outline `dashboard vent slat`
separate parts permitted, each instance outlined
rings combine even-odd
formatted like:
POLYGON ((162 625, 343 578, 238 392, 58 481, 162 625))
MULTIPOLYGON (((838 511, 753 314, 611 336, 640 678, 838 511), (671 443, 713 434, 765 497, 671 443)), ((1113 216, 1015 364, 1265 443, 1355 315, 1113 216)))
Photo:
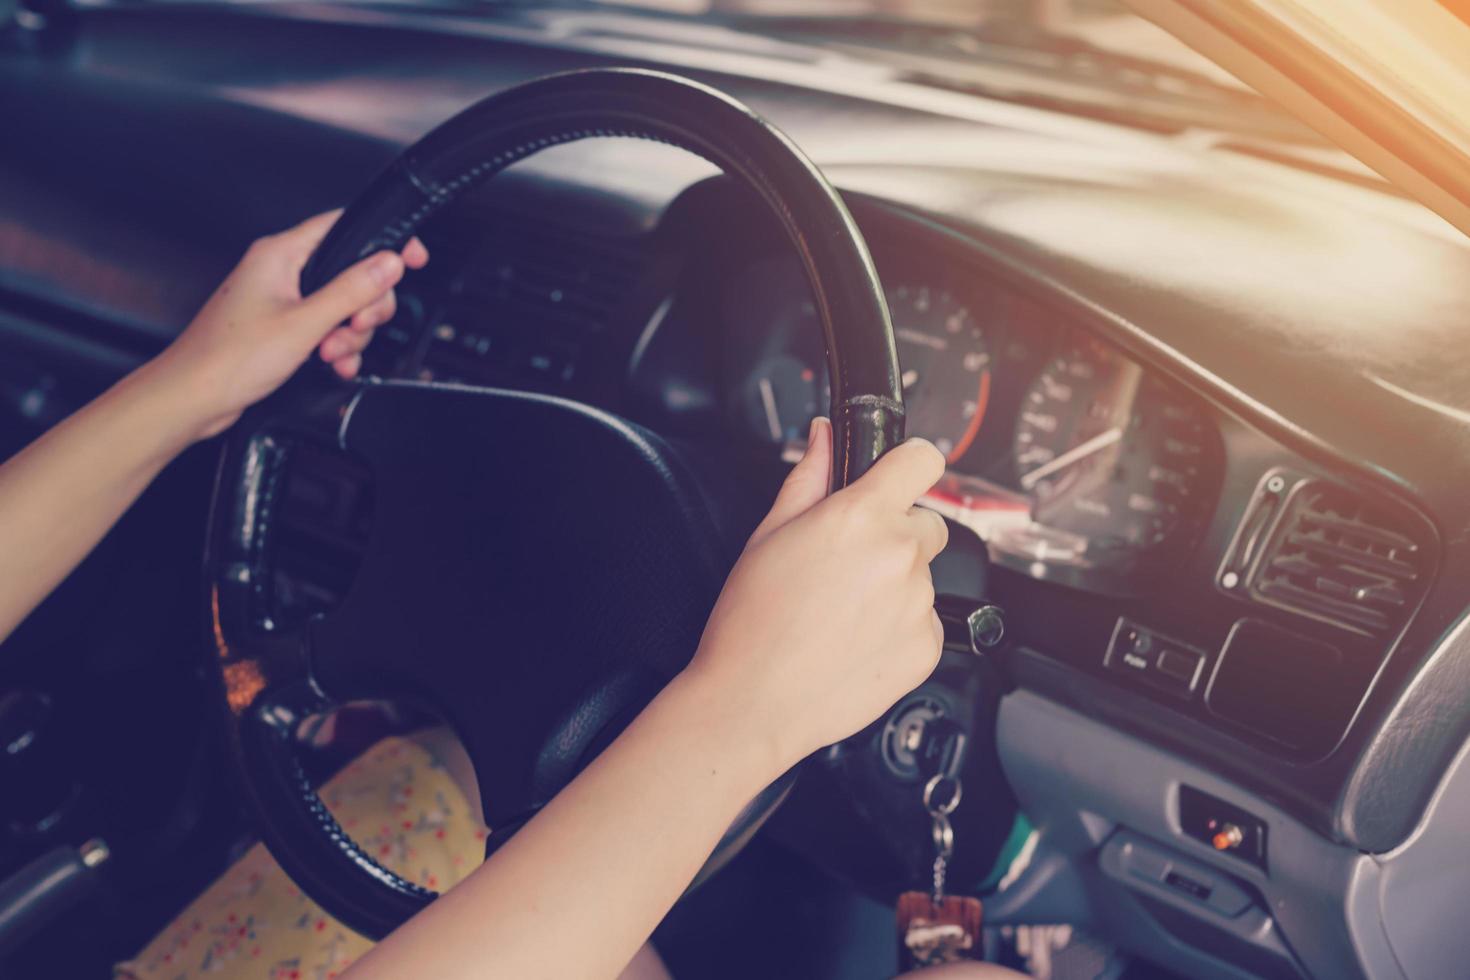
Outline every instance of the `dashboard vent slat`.
POLYGON ((1365 634, 1380 637, 1400 628, 1421 594, 1429 574, 1433 535, 1424 521, 1405 507, 1322 480, 1308 480, 1295 489, 1250 574, 1249 588, 1257 599, 1365 634))
POLYGON ((481 384, 530 384, 540 389, 559 390, 584 374, 588 347, 623 314, 624 306, 641 280, 647 257, 643 240, 547 221, 534 223, 490 210, 478 216, 473 230, 456 229, 452 240, 467 258, 445 290, 447 295, 435 322, 444 326, 424 355, 424 365, 435 377, 481 384))
POLYGON ((554 236, 546 233, 546 240, 520 243, 520 247, 495 263, 492 275, 482 282, 466 282, 466 293, 498 301, 504 314, 529 326, 544 322, 583 330, 603 326, 611 310, 627 290, 636 273, 636 263, 627 254, 617 254, 587 238, 566 234, 554 236))

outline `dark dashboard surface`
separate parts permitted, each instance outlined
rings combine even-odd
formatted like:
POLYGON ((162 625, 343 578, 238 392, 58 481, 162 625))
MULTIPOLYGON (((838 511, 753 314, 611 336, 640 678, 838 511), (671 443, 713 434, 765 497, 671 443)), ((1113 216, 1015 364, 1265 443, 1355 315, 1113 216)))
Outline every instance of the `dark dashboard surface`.
MULTIPOLYGON (((1467 248, 1447 227, 1400 198, 1174 139, 924 89, 879 73, 750 46, 700 53, 573 20, 551 33, 537 20, 475 21, 344 7, 184 7, 87 10, 59 48, 1 60, 0 285, 10 312, 68 321, 78 343, 145 355, 179 328, 247 239, 344 200, 405 142, 488 91, 549 71, 611 63, 646 63, 691 73, 740 97, 787 129, 847 194, 887 283, 907 363, 925 365, 910 396, 916 424, 952 454, 952 473, 935 507, 990 541, 994 588, 1022 631, 1011 669, 1017 680, 1187 754, 1277 800, 1332 837, 1378 851, 1405 837, 1466 730, 1464 664, 1422 662, 1464 610, 1470 386, 1452 352, 1470 312, 1467 248), (1316 588, 1344 553, 1367 578, 1316 588), (1169 419, 1157 432, 1130 429, 1135 418, 1169 419), (1128 479, 1089 483, 1086 467, 1128 479)), ((462 264, 432 268, 375 354, 377 370, 565 391, 691 438, 719 440, 773 463, 821 397, 820 359, 809 355, 802 285, 765 233, 730 220, 741 208, 702 167, 653 147, 583 145, 549 155, 486 189, 480 222, 436 229, 462 264)))

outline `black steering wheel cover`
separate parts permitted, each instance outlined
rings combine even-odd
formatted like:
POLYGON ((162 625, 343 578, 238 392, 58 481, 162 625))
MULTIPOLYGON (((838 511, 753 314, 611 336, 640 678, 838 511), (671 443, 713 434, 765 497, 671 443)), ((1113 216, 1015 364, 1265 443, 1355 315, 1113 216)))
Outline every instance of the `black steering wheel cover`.
POLYGON ((429 217, 484 180, 544 148, 594 137, 631 137, 667 143, 704 158, 754 190, 776 216, 803 263, 826 340, 831 382, 831 413, 834 430, 833 488, 845 487, 904 437, 904 409, 896 350, 883 288, 861 234, 833 185, 785 135, 747 107, 712 88, 677 76, 638 69, 592 69, 549 76, 489 97, 448 120, 402 154, 337 222, 301 274, 302 293, 309 293, 358 260, 381 249, 402 247, 429 217))
POLYGON ((437 893, 401 877, 366 853, 327 809, 293 748, 294 736, 290 722, 326 704, 316 704, 311 691, 299 691, 253 710, 238 728, 241 759, 256 781, 249 787, 256 810, 262 815, 263 836, 270 853, 297 885, 332 915, 362 935, 379 941, 438 897, 437 893))
MULTIPOLYGON (((444 123, 403 153, 344 213, 306 265, 300 282, 307 295, 361 258, 383 249, 401 248, 429 218, 481 182, 544 148, 594 137, 631 137, 666 143, 702 157, 754 190, 776 216, 804 265, 826 339, 830 370, 834 445, 833 488, 847 486, 904 437, 904 406, 894 339, 881 284, 860 233, 836 191, 808 159, 783 134, 741 104, 711 88, 677 76, 634 69, 598 69, 551 76, 487 98, 444 123)), ((432 901, 437 895, 388 871, 359 849, 321 803, 293 751, 293 722, 328 705, 308 683, 245 708, 233 730, 251 801, 262 818, 263 838, 285 870, 337 917, 362 934, 379 939, 432 901)), ((756 817, 737 821, 722 843, 744 841, 790 787, 789 774, 746 809, 756 817)), ((238 439, 222 461, 219 497, 242 452, 238 439)))

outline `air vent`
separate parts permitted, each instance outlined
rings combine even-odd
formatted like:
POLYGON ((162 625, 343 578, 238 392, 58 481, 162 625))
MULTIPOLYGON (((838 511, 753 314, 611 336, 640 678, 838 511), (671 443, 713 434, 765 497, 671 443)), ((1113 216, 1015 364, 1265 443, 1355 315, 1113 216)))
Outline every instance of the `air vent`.
POLYGON ((637 242, 591 235, 551 225, 528 227, 520 222, 516 237, 497 237, 475 261, 463 279, 463 297, 488 303, 502 322, 571 342, 581 341, 587 332, 602 328, 638 274, 641 257, 637 242))
POLYGON ((438 379, 555 390, 582 377, 584 347, 615 318, 639 277, 644 257, 641 240, 599 235, 550 223, 497 215, 488 238, 478 242, 452 282, 447 301, 434 322, 424 363, 438 379))
POLYGON ((1433 533, 1421 517, 1402 506, 1317 479, 1300 482, 1283 502, 1281 515, 1249 573, 1248 588, 1256 599, 1375 637, 1391 633, 1403 625, 1423 594, 1432 566, 1433 533))

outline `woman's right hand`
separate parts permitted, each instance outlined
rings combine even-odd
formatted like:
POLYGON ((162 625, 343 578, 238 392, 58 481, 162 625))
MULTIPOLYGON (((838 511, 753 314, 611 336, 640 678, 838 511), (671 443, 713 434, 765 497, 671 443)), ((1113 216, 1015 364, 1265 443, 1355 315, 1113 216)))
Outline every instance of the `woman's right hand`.
POLYGON ((933 608, 934 590, 928 564, 947 543, 948 530, 941 516, 913 505, 944 474, 945 458, 930 442, 912 438, 890 451, 851 486, 828 495, 832 450, 831 424, 820 418, 813 423, 806 454, 789 475, 769 514, 755 531, 729 577, 708 622, 698 652, 684 675, 738 725, 738 735, 770 750, 774 776, 816 749, 858 732, 926 678, 938 663, 943 629, 933 608))
POLYGON ((353 968, 366 978, 411 976, 612 977, 620 971, 688 884, 742 808, 786 769, 814 750, 859 730, 925 678, 939 657, 940 638, 927 562, 945 545, 946 532, 940 517, 911 507, 943 471, 944 460, 931 445, 914 440, 894 449, 853 485, 827 498, 832 445, 830 429, 823 421, 813 428, 806 457, 797 465, 726 582, 693 661, 628 727, 477 871, 410 921, 353 968), (579 923, 570 942, 561 923, 579 923))

